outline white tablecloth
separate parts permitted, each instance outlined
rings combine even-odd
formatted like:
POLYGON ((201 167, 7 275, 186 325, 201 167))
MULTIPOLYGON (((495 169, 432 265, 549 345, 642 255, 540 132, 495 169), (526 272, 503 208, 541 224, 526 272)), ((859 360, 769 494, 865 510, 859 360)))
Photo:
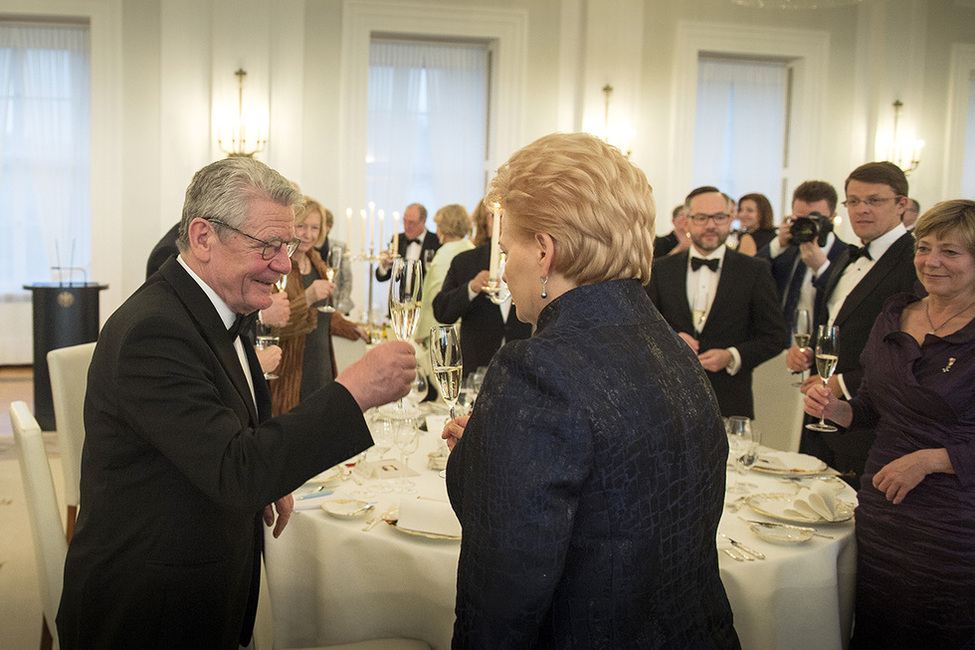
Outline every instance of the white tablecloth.
MULTIPOLYGON (((346 520, 316 509, 296 512, 283 535, 277 541, 266 532, 266 566, 273 616, 276 647, 287 648, 314 646, 390 637, 422 639, 435 648, 450 648, 459 541, 442 541, 409 536, 381 522, 368 532, 362 529, 369 517, 346 520)), ((768 559, 740 563, 720 552, 719 567, 735 616, 735 626, 744 649, 842 648, 851 628, 855 564, 853 522, 816 526, 834 539, 816 538, 799 545, 774 544, 756 537, 739 517, 772 521, 745 508, 735 513, 726 510, 718 530, 764 553, 768 559)), ((427 453, 439 444, 438 433, 422 433, 420 451, 411 458, 410 467, 421 474, 413 479, 421 496, 446 499, 444 480, 426 467, 427 453)), ((746 479, 758 486, 757 492, 785 492, 796 489, 778 478, 753 472, 746 479)), ((377 514, 397 506, 404 493, 377 492, 377 514)), ((347 496, 354 491, 376 487, 373 480, 360 487, 348 479, 337 484, 334 497, 347 496)), ((854 491, 846 486, 839 494, 845 501, 855 503, 854 491)))

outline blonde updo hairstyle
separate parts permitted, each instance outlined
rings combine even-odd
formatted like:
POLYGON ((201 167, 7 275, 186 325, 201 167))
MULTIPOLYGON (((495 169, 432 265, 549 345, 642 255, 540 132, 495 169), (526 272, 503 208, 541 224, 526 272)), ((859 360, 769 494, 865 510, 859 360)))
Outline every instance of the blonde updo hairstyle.
POLYGON ((471 231, 471 220, 465 207, 459 204, 449 204, 439 209, 434 216, 434 221, 437 225, 439 229, 444 235, 457 238, 465 238, 471 231))
POLYGON ((628 161, 618 149, 591 135, 582 133, 564 134, 558 133, 545 136, 516 152, 498 171, 490 186, 484 202, 489 205, 497 202, 503 210, 503 227, 515 236, 532 238, 538 233, 547 233, 557 243, 552 268, 580 286, 624 278, 638 279, 644 284, 649 283, 655 227, 655 205, 651 188, 643 172, 628 161))
POLYGON ((316 248, 320 248, 323 244, 327 236, 329 224, 327 222, 328 211, 324 208, 320 202, 306 195, 304 205, 295 207, 294 212, 295 213, 294 226, 300 226, 311 213, 316 212, 320 215, 321 220, 320 227, 320 232, 313 245, 316 248))

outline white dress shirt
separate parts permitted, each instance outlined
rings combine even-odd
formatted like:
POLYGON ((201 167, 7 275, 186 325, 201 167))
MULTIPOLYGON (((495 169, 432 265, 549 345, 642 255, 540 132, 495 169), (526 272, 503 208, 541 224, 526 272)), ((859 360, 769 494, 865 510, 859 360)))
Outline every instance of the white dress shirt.
MULTIPOLYGON (((198 284, 210 300, 217 312, 226 329, 230 328, 236 320, 236 314, 211 287, 198 276, 186 263, 181 254, 177 256, 177 261, 198 284)), ((243 343, 241 337, 237 337, 233 342, 240 363, 256 408, 257 406, 253 382, 243 343)))
MULTIPOLYGON (((701 255, 693 245, 689 249, 686 290, 689 304, 694 319, 695 335, 699 336, 707 320, 720 278, 724 258, 727 247, 723 244, 706 256, 701 255), (706 260, 717 259, 719 263, 718 271, 715 272, 704 266, 695 271, 691 263, 692 257, 706 260)), ((735 347, 726 348, 732 354, 732 362, 724 369, 731 375, 735 375, 741 367, 741 361, 740 354, 735 347)))

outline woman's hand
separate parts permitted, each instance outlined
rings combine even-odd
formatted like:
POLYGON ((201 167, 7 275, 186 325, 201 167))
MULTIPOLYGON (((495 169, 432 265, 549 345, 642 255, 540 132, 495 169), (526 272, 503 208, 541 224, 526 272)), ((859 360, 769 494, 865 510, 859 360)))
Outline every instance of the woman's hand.
POLYGON ((313 281, 305 291, 307 304, 310 305, 330 297, 336 285, 324 279, 318 279, 313 281))
POLYGON ((849 403, 838 399, 830 389, 820 383, 809 386, 804 398, 804 409, 806 413, 814 417, 824 417, 844 427, 848 427, 852 420, 852 408, 849 403))
POLYGON ((462 437, 470 416, 460 416, 446 423, 440 438, 444 440, 451 451, 462 437))
POLYGON ((887 464, 876 473, 872 482, 873 486, 884 493, 887 499, 896 505, 902 502, 906 495, 924 479, 928 474, 936 472, 955 473, 946 450, 942 449, 924 449, 913 452, 899 458, 887 464))

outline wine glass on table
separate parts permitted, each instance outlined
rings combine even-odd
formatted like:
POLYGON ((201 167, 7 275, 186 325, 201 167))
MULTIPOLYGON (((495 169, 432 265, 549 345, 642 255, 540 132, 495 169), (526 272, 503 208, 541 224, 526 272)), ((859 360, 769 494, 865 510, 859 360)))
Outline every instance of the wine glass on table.
POLYGON ((455 419, 455 409, 460 391, 463 367, 459 331, 456 325, 432 327, 430 331, 430 351, 432 368, 439 387, 441 396, 448 405, 450 418, 455 419))
POLYGON ((734 462, 737 478, 734 486, 730 487, 727 491, 739 494, 747 493, 758 487, 756 485, 742 482, 740 476, 744 476, 757 463, 759 452, 759 446, 757 438, 752 428, 750 419, 742 416, 730 416, 728 420, 727 429, 729 437, 730 453, 734 462))
MULTIPOLYGON (((828 386, 828 380, 834 374, 838 360, 838 328, 821 325, 818 330, 818 338, 816 346, 816 362, 818 371, 824 386, 828 386)), ((807 424, 806 428, 820 432, 835 432, 839 429, 834 426, 825 423, 825 417, 821 415, 820 422, 807 424)))
MULTIPOLYGON (((280 341, 279 328, 263 323, 256 323, 256 343, 255 347, 259 350, 264 350, 273 345, 279 345, 280 341)), ((280 378, 272 372, 264 372, 263 375, 266 380, 270 380, 280 378)))
POLYGON ((416 425, 416 421, 412 418, 406 418, 395 421, 394 426, 394 442, 401 452, 401 478, 395 482, 396 491, 415 492, 415 483, 408 478, 410 471, 408 464, 408 457, 417 451, 419 443, 419 433, 416 425))
MULTIPOLYGON (((793 329, 794 340, 800 351, 804 353, 809 344, 811 338, 812 330, 811 316, 809 310, 805 309, 797 309, 794 316, 793 329)), ((807 377, 805 371, 800 371, 800 380, 792 385, 800 388, 807 377)))

